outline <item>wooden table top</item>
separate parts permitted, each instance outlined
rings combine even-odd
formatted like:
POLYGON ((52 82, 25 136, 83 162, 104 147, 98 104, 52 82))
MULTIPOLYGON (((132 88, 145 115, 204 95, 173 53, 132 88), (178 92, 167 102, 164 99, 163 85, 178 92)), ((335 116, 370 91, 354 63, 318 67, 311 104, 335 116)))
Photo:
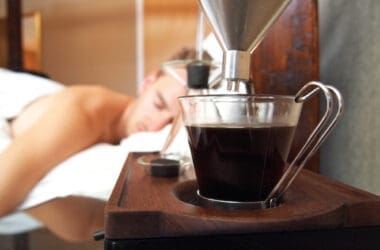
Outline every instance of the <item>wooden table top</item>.
POLYGON ((130 153, 121 172, 105 210, 105 236, 109 239, 129 239, 205 235, 238 234, 262 232, 300 231, 375 226, 380 226, 380 197, 376 195, 354 188, 306 170, 301 172, 284 196, 284 203, 277 207, 263 210, 241 210, 235 211, 205 208, 198 205, 194 202, 193 197, 197 188, 193 171, 189 170, 182 176, 173 178, 151 177, 136 161, 141 154, 137 153, 130 153))

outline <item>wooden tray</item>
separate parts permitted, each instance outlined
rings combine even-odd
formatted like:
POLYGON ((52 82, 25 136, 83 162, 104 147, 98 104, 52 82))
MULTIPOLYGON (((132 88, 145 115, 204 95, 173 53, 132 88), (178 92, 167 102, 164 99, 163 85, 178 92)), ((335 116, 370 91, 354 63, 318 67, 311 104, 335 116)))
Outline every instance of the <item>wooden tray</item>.
POLYGON ((196 184, 192 170, 177 178, 167 178, 151 177, 135 160, 143 154, 135 153, 130 153, 112 193, 105 210, 105 238, 110 239, 128 239, 166 237, 253 233, 314 230, 376 226, 380 226, 380 197, 343 184, 306 170, 302 171, 283 198, 285 202, 278 207, 264 210, 246 210, 232 211, 206 208, 196 205, 195 197, 196 184))

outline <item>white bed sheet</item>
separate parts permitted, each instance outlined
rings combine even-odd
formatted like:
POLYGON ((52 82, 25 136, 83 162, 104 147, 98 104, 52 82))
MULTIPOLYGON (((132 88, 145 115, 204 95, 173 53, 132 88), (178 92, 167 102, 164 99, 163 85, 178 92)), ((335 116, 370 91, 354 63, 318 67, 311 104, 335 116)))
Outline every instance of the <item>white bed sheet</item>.
MULTIPOLYGON (((160 131, 156 132, 144 132, 135 134, 125 139, 118 145, 114 145, 102 143, 93 146, 74 155, 51 170, 31 191, 23 202, 14 213, 0 219, 0 234, 12 234, 31 230, 43 226, 40 222, 23 213, 22 210, 35 206, 56 198, 60 198, 70 196, 83 196, 107 201, 110 195, 129 152, 142 152, 157 151, 161 149, 172 125, 169 125, 160 131)), ((187 144, 187 137, 185 129, 181 128, 178 135, 168 152, 174 152, 189 156, 189 150, 187 144)))
MULTIPOLYGON (((160 150, 166 138, 171 126, 169 125, 158 132, 145 132, 135 134, 124 140, 118 145, 114 145, 102 143, 93 146, 74 155, 51 170, 31 191, 25 200, 19 207, 20 210, 26 209, 58 197, 65 197, 71 195, 77 195, 106 200, 108 199, 129 152, 141 152, 156 151, 160 150)), ((178 152, 182 154, 188 154, 185 129, 181 129, 178 137, 175 142, 171 147, 171 152, 178 152)))
POLYGON ((17 116, 24 107, 33 101, 40 97, 51 94, 60 90, 65 87, 63 85, 57 82, 51 80, 26 73, 13 72, 6 69, 0 68, 0 117, 4 119, 8 119, 17 116))

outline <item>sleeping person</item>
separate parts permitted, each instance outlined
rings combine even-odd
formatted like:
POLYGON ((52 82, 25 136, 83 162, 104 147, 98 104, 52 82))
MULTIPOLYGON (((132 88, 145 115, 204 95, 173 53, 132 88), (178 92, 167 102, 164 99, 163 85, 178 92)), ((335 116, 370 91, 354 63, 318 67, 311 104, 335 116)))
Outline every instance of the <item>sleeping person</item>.
MULTIPOLYGON (((169 133, 172 119, 180 112, 177 97, 185 94, 187 90, 186 86, 161 70, 154 72, 146 77, 140 88, 136 98, 112 91, 103 87, 90 85, 80 85, 68 87, 48 79, 24 73, 17 73, 4 69, 0 69, 0 227, 2 219, 11 217, 20 211, 25 212, 42 223, 47 228, 61 238, 71 241, 90 240, 94 232, 103 228, 105 203, 108 199, 129 151, 160 151, 169 133)), ((210 35, 204 41, 204 55, 210 59, 219 63, 221 59, 221 51, 214 36, 210 35)), ((172 148, 177 151, 187 152, 186 132, 183 128, 172 148)), ((184 48, 168 60, 194 59, 196 55, 195 50, 184 48)), ((185 79, 186 71, 182 70, 179 74, 185 79)))
POLYGON ((99 182, 97 186, 91 190, 91 185, 85 188, 91 192, 100 192, 98 187, 102 188, 103 182, 111 182, 106 185, 107 194, 89 194, 95 198, 107 198, 125 159, 127 152, 122 140, 136 133, 159 131, 172 121, 179 111, 177 97, 185 93, 186 87, 168 75, 161 73, 152 75, 147 79, 139 96, 135 98, 112 91, 103 87, 82 85, 67 87, 53 81, 24 73, 16 73, 0 68, 0 122, 1 126, 0 143, 2 150, 0 154, 0 198, 0 217, 11 213, 18 209, 24 210, 43 222, 49 228, 63 238, 70 240, 89 239, 93 230, 101 228, 104 200, 83 201, 70 194, 82 194, 80 190, 76 192, 80 184, 86 185, 85 178, 92 179, 88 182, 99 182), (49 190, 35 188, 47 182, 49 178, 54 180, 57 186, 67 190, 57 194, 53 192, 49 198, 49 190), (67 229, 57 228, 62 222, 83 224, 67 229), (29 198, 34 195, 41 198, 28 203, 29 198), (58 214, 59 210, 64 211, 67 215, 58 214), (72 206, 75 202, 79 204, 76 209, 72 206), (64 175, 71 168, 70 175, 64 175))

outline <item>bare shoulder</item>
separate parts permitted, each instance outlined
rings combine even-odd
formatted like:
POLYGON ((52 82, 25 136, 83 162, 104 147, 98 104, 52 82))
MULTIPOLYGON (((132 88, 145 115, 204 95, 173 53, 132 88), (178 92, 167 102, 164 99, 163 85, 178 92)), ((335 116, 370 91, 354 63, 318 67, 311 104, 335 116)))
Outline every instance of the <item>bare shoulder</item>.
POLYGON ((76 86, 74 87, 70 87, 58 95, 60 96, 53 101, 60 103, 65 103, 75 112, 81 113, 83 117, 87 117, 87 119, 92 128, 99 131, 101 141, 112 143, 117 143, 123 136, 122 130, 123 124, 120 123, 123 114, 133 100, 133 98, 121 93, 116 92, 101 86, 76 86))
POLYGON ((129 103, 132 98, 122 93, 117 92, 101 86, 91 85, 80 85, 76 86, 70 86, 59 92, 53 97, 56 102, 61 104, 66 103, 78 105, 80 107, 96 111, 101 111, 102 109, 106 109, 110 112, 115 109, 122 109, 129 103))
POLYGON ((128 98, 127 95, 117 92, 102 86, 98 85, 73 85, 75 86, 70 86, 57 93, 57 95, 64 95, 67 97, 85 98, 90 97, 111 97, 128 98))

